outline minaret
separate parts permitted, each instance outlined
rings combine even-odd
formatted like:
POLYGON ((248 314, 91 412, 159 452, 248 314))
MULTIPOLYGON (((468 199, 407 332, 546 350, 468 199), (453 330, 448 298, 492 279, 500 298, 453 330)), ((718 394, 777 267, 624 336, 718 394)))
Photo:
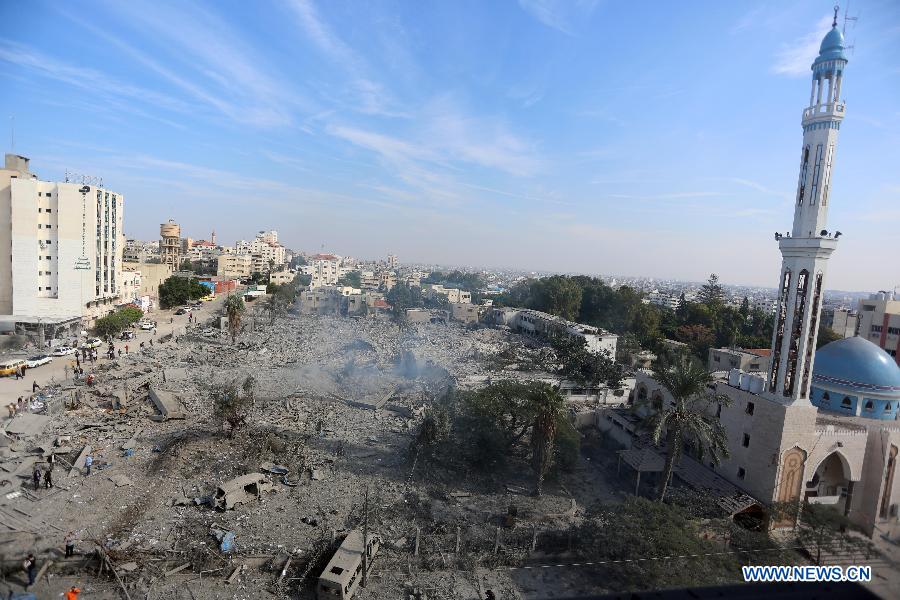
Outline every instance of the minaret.
POLYGON ((216 243, 216 234, 214 229, 212 229, 211 236, 211 242, 214 246, 216 243))
POLYGON ((773 396, 787 403, 802 402, 807 403, 821 309, 821 298, 828 257, 836 247, 839 233, 832 235, 825 229, 832 172, 839 129, 845 113, 845 105, 841 99, 841 86, 844 68, 847 63, 843 36, 837 25, 837 6, 833 25, 822 41, 819 55, 812 64, 812 80, 809 106, 802 113, 803 142, 792 232, 786 236, 776 234, 783 259, 779 287, 778 305, 772 345, 772 360, 766 390, 773 396))

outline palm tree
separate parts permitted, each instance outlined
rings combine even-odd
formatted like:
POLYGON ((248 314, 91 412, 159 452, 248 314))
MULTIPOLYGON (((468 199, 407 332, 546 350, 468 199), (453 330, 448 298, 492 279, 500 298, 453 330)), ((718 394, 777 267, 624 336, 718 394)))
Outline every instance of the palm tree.
POLYGON ((535 495, 539 497, 542 493, 544 479, 553 464, 555 443, 558 421, 563 413, 564 405, 564 400, 557 389, 546 384, 533 386, 529 399, 534 415, 531 434, 532 456, 532 467, 535 472, 536 478, 535 495))
POLYGON ((707 453, 716 465, 722 457, 728 457, 727 434, 711 407, 716 404, 729 405, 731 401, 727 396, 711 393, 709 386, 713 381, 712 376, 700 364, 689 357, 682 356, 669 369, 655 374, 655 378, 671 395, 675 405, 654 406, 653 411, 645 419, 644 426, 651 432, 654 443, 659 446, 664 435, 666 443, 666 458, 663 476, 659 485, 659 502, 663 501, 676 463, 680 456, 684 442, 693 448, 701 462, 707 453))
POLYGON ((227 297, 224 303, 224 308, 226 313, 228 324, 228 328, 232 338, 232 343, 236 343, 236 339, 241 323, 241 316, 245 309, 244 303, 241 297, 232 294, 227 297))

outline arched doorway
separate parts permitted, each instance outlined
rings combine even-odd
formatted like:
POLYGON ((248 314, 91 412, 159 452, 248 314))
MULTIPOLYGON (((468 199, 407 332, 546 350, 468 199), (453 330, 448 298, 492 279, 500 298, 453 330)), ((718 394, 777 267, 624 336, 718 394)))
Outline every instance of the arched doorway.
MULTIPOLYGON (((807 453, 799 447, 794 447, 786 452, 783 456, 776 501, 786 507, 790 505, 796 506, 799 502, 802 489, 803 477, 807 453)), ((775 523, 775 527, 790 527, 794 525, 793 511, 787 510, 782 518, 775 523)))
POLYGON ((832 506, 842 513, 846 513, 846 503, 849 497, 851 482, 851 475, 849 464, 844 456, 840 452, 836 451, 828 455, 818 466, 806 484, 806 496, 807 502, 832 506))
POLYGON ((889 511, 894 474, 897 458, 898 450, 897 446, 892 445, 888 457, 887 465, 885 471, 884 484, 884 488, 882 492, 882 497, 880 505, 879 516, 882 519, 887 519, 889 516, 889 511))

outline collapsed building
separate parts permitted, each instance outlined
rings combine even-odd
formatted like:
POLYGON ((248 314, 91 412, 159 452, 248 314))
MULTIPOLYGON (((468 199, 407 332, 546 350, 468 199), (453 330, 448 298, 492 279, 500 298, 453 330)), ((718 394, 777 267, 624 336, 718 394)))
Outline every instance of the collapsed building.
POLYGON ((573 322, 554 315, 530 309, 500 307, 490 309, 487 315, 487 321, 496 325, 504 325, 519 333, 547 341, 556 337, 565 337, 578 338, 584 340, 587 349, 594 353, 605 353, 612 357, 616 355, 618 336, 600 328, 573 322))

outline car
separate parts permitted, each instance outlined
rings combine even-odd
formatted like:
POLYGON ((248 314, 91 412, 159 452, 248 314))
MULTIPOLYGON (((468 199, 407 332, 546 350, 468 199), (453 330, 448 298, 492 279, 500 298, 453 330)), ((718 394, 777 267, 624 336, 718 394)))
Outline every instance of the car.
POLYGON ((202 307, 202 300, 198 300, 191 303, 190 306, 194 308, 198 308, 202 307))
POLYGON ((59 346, 52 351, 51 355, 56 357, 69 355, 77 353, 76 349, 69 346, 63 345, 64 346, 59 346))
POLYGON ((22 359, 11 359, 0 362, 0 376, 14 376, 18 370, 27 367, 26 361, 22 359))
POLYGON ((174 314, 177 315, 183 315, 188 313, 189 311, 184 308, 180 308, 176 310, 174 314))
POLYGON ((155 328, 156 326, 156 322, 150 321, 144 321, 139 324, 139 328, 142 330, 151 330, 155 328))
POLYGON ((83 343, 79 346, 83 349, 92 349, 100 347, 102 344, 102 340, 98 338, 89 338, 83 343))
POLYGON ((29 368, 33 368, 47 364, 52 362, 52 358, 48 355, 45 354, 41 355, 37 355, 26 359, 26 366, 29 368))

